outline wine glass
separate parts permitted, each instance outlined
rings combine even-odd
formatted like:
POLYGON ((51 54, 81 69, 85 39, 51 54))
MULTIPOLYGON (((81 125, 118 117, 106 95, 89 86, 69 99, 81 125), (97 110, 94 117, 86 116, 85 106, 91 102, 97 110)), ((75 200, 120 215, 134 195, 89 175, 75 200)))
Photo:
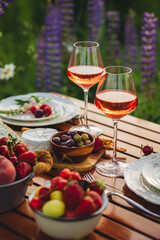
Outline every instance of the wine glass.
POLYGON ((88 125, 87 109, 88 107, 88 93, 90 88, 94 85, 99 82, 102 73, 103 67, 104 67, 102 62, 98 43, 89 41, 80 41, 82 42, 78 42, 74 43, 74 46, 70 59, 67 72, 69 79, 82 88, 84 92, 84 96, 85 108, 84 116, 85 124, 72 127, 71 129, 74 130, 84 131, 96 136, 100 135, 102 133, 102 129, 96 126, 94 126, 88 125))
POLYGON ((104 176, 113 177, 123 176, 124 170, 128 163, 117 161, 117 126, 118 122, 121 118, 135 110, 138 104, 138 100, 135 89, 132 75, 132 71, 129 67, 121 66, 109 66, 104 68, 97 89, 95 97, 95 106, 99 109, 113 120, 114 131, 113 138, 113 153, 112 162, 108 162, 107 160, 102 161, 96 164, 96 171, 104 176))

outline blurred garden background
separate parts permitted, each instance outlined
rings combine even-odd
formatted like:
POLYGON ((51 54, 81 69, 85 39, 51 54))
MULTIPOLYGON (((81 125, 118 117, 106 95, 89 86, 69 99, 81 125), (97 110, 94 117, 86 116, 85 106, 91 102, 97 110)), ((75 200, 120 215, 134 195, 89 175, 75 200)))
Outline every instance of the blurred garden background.
MULTIPOLYGON (((78 98, 83 99, 83 90, 68 79, 67 74, 67 68, 74 41, 90 40, 99 42, 101 54, 104 66, 116 64, 130 66, 133 70, 133 75, 136 89, 139 100, 139 106, 132 114, 136 116, 153 122, 160 123, 160 113, 159 109, 160 101, 160 25, 159 17, 160 1, 156 0, 125 0, 121 1, 117 0, 47 0, 0 0, 0 100, 9 96, 30 93, 28 92, 42 91, 46 92, 53 91, 78 98)), ((89 90, 89 101, 93 103, 96 87, 96 85, 89 90)))

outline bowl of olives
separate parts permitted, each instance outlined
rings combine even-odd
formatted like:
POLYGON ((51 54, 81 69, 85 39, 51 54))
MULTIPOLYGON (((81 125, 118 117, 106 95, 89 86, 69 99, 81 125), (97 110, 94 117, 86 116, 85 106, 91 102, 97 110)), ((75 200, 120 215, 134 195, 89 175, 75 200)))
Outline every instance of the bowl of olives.
POLYGON ((95 138, 90 134, 82 131, 74 131, 68 130, 70 131, 63 131, 56 133, 55 134, 51 136, 50 141, 54 152, 58 158, 59 160, 78 162, 86 159, 91 153, 94 147, 95 142, 95 138))

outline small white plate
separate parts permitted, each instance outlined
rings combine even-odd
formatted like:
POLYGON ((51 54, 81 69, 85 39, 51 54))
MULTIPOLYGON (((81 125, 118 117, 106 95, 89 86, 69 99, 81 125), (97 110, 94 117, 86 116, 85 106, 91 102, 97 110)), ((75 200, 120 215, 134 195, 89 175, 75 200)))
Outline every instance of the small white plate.
POLYGON ((154 204, 160 205, 160 195, 157 194, 146 189, 141 183, 141 173, 142 169, 149 161, 154 160, 157 158, 160 158, 160 153, 154 153, 147 156, 142 157, 142 158, 135 161, 129 164, 126 168, 124 172, 124 179, 126 184, 130 190, 131 190, 139 196, 150 202, 154 204))
POLYGON ((75 103, 69 99, 63 96, 62 97, 55 94, 45 93, 39 93, 35 92, 37 93, 31 93, 28 95, 33 96, 31 95, 40 96, 44 96, 47 98, 51 97, 54 104, 58 105, 59 109, 61 109, 57 117, 47 118, 46 116, 46 119, 42 121, 37 119, 32 121, 18 121, 14 119, 7 119, 1 115, 0 116, 2 121, 8 124, 19 126, 33 127, 50 125, 62 123, 66 121, 68 121, 77 115, 79 111, 79 106, 75 103))

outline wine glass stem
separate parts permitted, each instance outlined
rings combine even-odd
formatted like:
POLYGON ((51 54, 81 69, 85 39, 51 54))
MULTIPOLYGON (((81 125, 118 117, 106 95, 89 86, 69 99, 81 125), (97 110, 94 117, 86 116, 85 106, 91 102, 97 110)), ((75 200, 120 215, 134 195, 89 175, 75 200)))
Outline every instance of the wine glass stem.
POLYGON ((88 126, 88 119, 87 115, 88 105, 88 89, 84 89, 84 105, 85 103, 84 107, 85 111, 84 110, 84 115, 85 125, 88 126))
POLYGON ((113 155, 112 162, 115 162, 113 163, 118 164, 117 159, 117 133, 118 121, 115 121, 114 119, 113 124, 114 128, 113 135, 113 155))

